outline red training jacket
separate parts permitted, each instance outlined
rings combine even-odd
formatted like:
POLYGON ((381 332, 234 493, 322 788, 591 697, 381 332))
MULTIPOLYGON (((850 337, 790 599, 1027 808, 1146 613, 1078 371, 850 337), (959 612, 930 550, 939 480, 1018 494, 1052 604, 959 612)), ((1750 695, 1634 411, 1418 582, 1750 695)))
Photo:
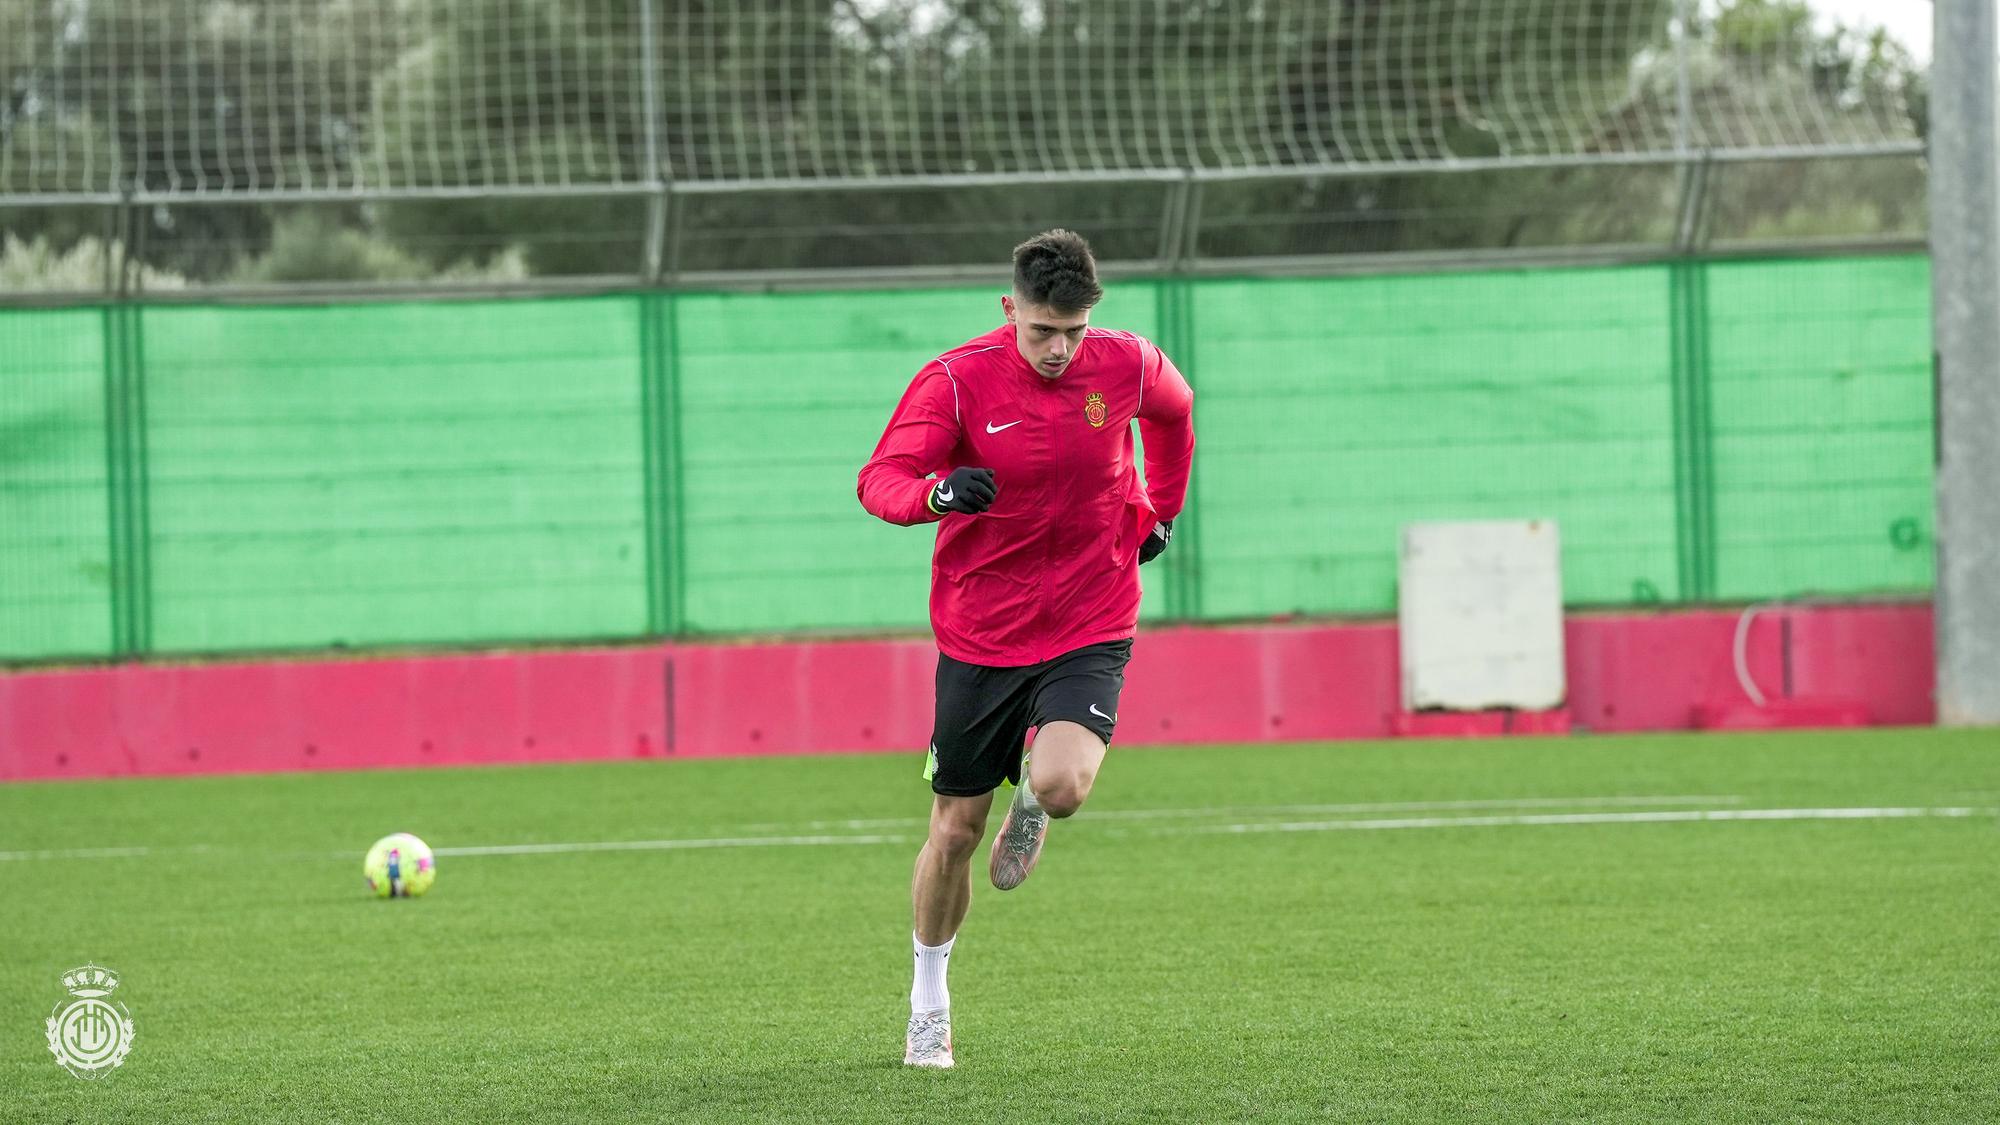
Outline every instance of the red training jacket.
POLYGON ((938 521, 929 608, 939 649, 956 660, 987 666, 1033 665, 1086 645, 1134 636, 1140 604, 1137 547, 1158 521, 1175 518, 1184 504, 1194 443, 1191 388, 1156 345, 1130 332, 1089 328, 1064 374, 1050 381, 1037 373, 1016 349, 1014 325, 1006 324, 928 362, 913 379, 858 480, 858 496, 868 512, 899 526, 938 521), (935 515, 926 504, 933 480, 962 465, 992 469, 998 497, 985 513, 935 515), (1130 422, 1138 418, 1148 482, 1138 480, 1130 422))

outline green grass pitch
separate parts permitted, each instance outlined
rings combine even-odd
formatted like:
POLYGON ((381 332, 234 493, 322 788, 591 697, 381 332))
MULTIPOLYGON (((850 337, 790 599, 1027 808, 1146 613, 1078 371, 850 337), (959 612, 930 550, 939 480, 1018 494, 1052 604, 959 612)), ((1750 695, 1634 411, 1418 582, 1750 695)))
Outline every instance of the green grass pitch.
POLYGON ((0 785, 0 1120, 38 1122, 1053 1121, 1412 1120, 1963 1121, 2000 1115, 2000 732, 1873 732, 1115 750, 1083 815, 1058 825, 1029 884, 1004 896, 980 882, 951 969, 958 1070, 916 1073, 900 1066, 910 967, 907 880, 928 798, 918 754, 0 785), (91 960, 121 972, 138 1039, 123 1068, 87 1083, 54 1065, 41 1024, 63 994, 60 973, 91 960), (413 830, 440 850, 438 885, 426 899, 379 902, 364 891, 359 860, 374 838, 413 830), (494 854, 481 846, 662 840, 699 845, 494 854), (1762 820, 1761 810, 1924 809, 1923 815, 1762 820))

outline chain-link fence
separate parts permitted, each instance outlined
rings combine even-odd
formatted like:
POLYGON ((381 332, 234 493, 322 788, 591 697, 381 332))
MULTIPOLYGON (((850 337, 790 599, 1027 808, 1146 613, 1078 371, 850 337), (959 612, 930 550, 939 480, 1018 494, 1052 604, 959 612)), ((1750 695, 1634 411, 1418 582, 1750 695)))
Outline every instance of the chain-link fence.
POLYGON ((1915 245, 1923 234, 1923 59, 1884 29, 1844 25, 1826 0, 1124 0, 412 0, 0 0, 0 292, 298 291, 316 285, 526 287, 960 275, 992 269, 1023 231, 1063 223, 1091 233, 1109 263, 1126 272, 1268 271, 1531 258, 1619 258, 1770 244, 1915 245))

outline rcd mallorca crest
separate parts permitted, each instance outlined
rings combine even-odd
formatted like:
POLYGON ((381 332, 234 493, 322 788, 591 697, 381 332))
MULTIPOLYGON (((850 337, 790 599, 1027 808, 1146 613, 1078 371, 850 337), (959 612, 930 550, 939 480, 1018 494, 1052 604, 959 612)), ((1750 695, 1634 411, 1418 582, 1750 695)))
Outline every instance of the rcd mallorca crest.
POLYGON ((1085 395, 1085 416, 1092 427, 1102 427, 1107 419, 1107 407, 1102 393, 1092 392, 1085 395))
POLYGON ((121 1065, 130 1050, 135 1036, 134 1025, 126 1006, 106 999, 120 982, 115 971, 91 964, 65 973, 62 982, 73 998, 67 1005, 59 1001, 47 1022, 47 1044, 59 1063, 78 1078, 94 1079, 121 1065))

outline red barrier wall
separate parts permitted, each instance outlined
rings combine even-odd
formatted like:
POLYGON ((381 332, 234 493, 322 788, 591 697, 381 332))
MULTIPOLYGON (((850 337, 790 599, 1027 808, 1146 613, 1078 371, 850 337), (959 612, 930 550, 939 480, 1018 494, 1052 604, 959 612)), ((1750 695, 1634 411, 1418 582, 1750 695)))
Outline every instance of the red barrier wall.
POLYGON ((0 676, 0 778, 144 775, 641 757, 661 752, 666 740, 659 650, 628 649, 421 658, 167 666, 146 665, 0 676))
MULTIPOLYGON (((928 742, 935 649, 925 640, 682 645, 361 660, 126 666, 0 675, 0 780, 537 761, 920 749, 928 742)), ((1222 628, 1179 627, 1146 631, 1137 645, 1121 707, 1120 742, 1128 745, 1388 737, 1398 705, 1397 637, 1393 623, 1315 623, 1222 628)), ((1741 702, 1731 656, 1735 611, 1575 616, 1565 624, 1571 714, 1581 730, 1627 731, 1687 728, 1697 705, 1741 702)), ((1766 695, 1832 698, 1864 703, 1875 724, 1919 724, 1933 721, 1932 611, 1925 605, 1808 607, 1765 612, 1752 621, 1747 662, 1766 695)))

